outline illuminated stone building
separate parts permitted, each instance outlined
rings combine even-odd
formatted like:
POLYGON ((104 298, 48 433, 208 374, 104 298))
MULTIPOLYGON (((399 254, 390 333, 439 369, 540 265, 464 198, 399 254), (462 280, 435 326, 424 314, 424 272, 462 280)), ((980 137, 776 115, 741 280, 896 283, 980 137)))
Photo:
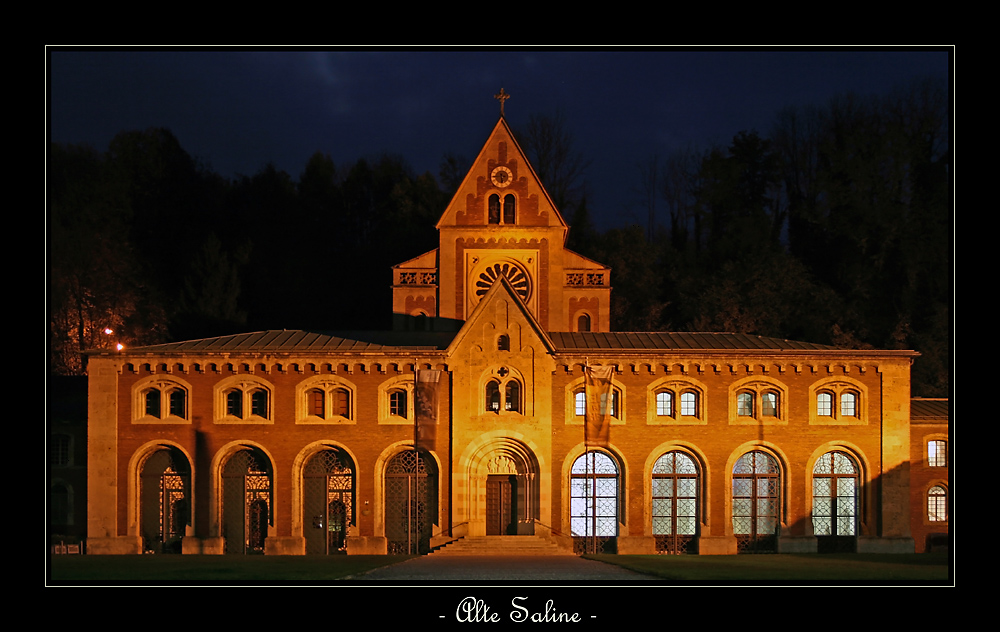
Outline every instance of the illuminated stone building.
POLYGON ((536 546, 567 552, 593 546, 623 554, 665 552, 732 554, 747 551, 912 551, 911 506, 927 507, 923 489, 910 489, 910 351, 844 350, 809 343, 725 333, 642 333, 610 331, 609 308, 613 270, 564 248, 568 227, 501 117, 438 223, 439 247, 393 268, 394 331, 351 335, 289 330, 267 331, 92 354, 89 361, 88 552, 92 554, 172 550, 208 554, 392 553, 479 545, 536 546), (585 444, 581 394, 587 365, 614 366, 610 442, 599 449, 585 444), (417 371, 437 371, 437 433, 433 450, 414 450, 417 371))

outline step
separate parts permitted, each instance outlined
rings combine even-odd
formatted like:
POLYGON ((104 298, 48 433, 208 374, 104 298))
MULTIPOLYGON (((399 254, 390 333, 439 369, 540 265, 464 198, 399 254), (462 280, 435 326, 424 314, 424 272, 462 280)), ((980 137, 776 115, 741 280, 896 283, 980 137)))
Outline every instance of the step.
POLYGON ((548 539, 538 536, 523 535, 521 536, 468 536, 441 546, 431 554, 436 555, 506 555, 510 556, 523 555, 571 555, 572 553, 564 550, 548 539))

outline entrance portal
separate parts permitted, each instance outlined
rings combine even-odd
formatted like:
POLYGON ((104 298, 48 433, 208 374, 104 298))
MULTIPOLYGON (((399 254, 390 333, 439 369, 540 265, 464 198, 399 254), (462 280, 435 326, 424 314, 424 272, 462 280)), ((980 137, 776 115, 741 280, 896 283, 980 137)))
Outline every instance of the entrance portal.
POLYGON ((487 488, 486 509, 487 513, 486 522, 487 535, 517 535, 517 519, 518 513, 517 506, 518 490, 517 477, 513 475, 489 475, 487 481, 487 488))

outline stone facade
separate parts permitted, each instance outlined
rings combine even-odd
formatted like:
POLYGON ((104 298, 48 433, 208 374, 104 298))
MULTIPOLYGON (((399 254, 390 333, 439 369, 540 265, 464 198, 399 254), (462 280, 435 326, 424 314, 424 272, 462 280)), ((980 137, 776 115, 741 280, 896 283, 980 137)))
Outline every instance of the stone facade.
POLYGON ((422 550, 466 536, 535 534, 580 551, 592 545, 620 553, 681 552, 728 555, 742 551, 912 550, 911 505, 920 501, 910 484, 910 351, 840 350, 813 344, 729 334, 611 333, 610 312, 611 270, 564 248, 568 228, 501 118, 438 224, 439 248, 394 268, 393 303, 398 330, 353 338, 292 331, 261 332, 92 355, 90 359, 88 525, 88 553, 138 553, 148 549, 207 554, 393 553, 422 550), (614 366, 609 445, 587 446, 578 398, 587 365, 614 366), (416 371, 438 371, 436 442, 430 450, 415 451, 416 371))

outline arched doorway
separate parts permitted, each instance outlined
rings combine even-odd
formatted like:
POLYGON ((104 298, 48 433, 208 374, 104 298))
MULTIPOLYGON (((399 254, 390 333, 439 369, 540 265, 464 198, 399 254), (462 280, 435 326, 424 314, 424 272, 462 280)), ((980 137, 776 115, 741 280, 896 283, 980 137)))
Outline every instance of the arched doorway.
POLYGON ((741 553, 772 553, 777 551, 777 540, 779 524, 780 471, 777 461, 770 455, 762 451, 752 451, 741 456, 734 466, 732 478, 732 512, 733 532, 737 539, 737 550, 741 553))
POLYGON ((699 472, 695 459, 683 452, 673 451, 662 455, 654 464, 652 472, 652 526, 658 552, 672 554, 693 553, 698 524, 699 472))
POLYGON ((812 514, 813 532, 817 539, 818 553, 836 552, 856 552, 856 547, 859 468, 853 458, 843 452, 832 451, 823 455, 816 463, 813 470, 813 509, 812 514))
POLYGON ((612 457, 603 452, 589 451, 575 460, 571 469, 570 490, 570 520, 575 552, 612 553, 617 552, 617 541, 619 517, 619 467, 612 457))
POLYGON ((175 448, 164 448, 151 453, 143 463, 140 474, 140 528, 144 552, 165 553, 181 553, 181 541, 190 522, 190 467, 185 455, 175 448))
POLYGON ((249 448, 235 453, 227 461, 222 472, 222 527, 226 554, 260 554, 264 552, 268 527, 272 522, 272 472, 270 462, 260 450, 249 448))
POLYGON ((352 460, 346 453, 335 449, 325 449, 313 455, 303 468, 303 522, 305 526, 306 554, 331 554, 346 550, 347 528, 354 523, 354 502, 355 474, 352 460))
POLYGON ((432 530, 437 514, 437 473, 432 459, 426 453, 411 449, 400 452, 387 463, 385 474, 385 529, 389 554, 421 554, 429 551, 432 530))

